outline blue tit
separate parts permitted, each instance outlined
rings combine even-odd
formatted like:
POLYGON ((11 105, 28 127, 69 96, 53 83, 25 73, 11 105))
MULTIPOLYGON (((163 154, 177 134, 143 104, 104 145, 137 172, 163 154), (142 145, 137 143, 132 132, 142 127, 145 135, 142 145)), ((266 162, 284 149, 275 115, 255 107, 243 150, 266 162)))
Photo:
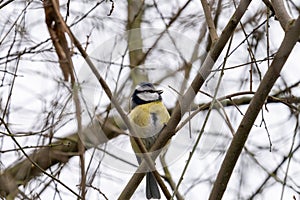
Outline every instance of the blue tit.
MULTIPOLYGON (((161 90, 156 90, 152 83, 142 82, 136 88, 132 96, 132 109, 129 115, 129 118, 134 129, 136 134, 140 137, 145 146, 148 151, 154 143, 160 132, 165 125, 169 121, 170 116, 166 108, 162 102, 162 98, 161 95, 163 91, 161 90)), ((160 193, 157 184, 156 180, 152 172, 146 172, 146 195, 147 199, 160 199, 160 193)), ((135 142, 133 137, 131 137, 130 140, 133 149, 136 154, 138 162, 141 163, 141 156, 139 156, 140 151, 139 148, 135 142)))

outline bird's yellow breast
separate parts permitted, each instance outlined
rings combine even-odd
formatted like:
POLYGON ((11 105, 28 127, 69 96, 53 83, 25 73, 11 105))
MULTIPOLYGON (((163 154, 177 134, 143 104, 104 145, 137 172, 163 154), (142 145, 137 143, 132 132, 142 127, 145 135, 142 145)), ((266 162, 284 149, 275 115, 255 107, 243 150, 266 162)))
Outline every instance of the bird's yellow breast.
MULTIPOLYGON (((162 124, 166 124, 170 117, 168 112, 166 108, 161 101, 157 101, 159 102, 153 102, 136 106, 130 113, 129 117, 134 124, 140 126, 140 127, 144 127, 148 126, 152 123, 162 124)), ((151 125, 155 125, 157 124, 153 124, 151 125)))
MULTIPOLYGON (((135 132, 142 140, 146 148, 149 150, 152 145, 154 142, 157 136, 168 121, 170 117, 170 116, 166 108, 161 101, 157 101, 159 102, 153 102, 136 106, 130 113, 129 116, 133 128, 134 128, 135 132)), ((130 139, 133 148, 136 153, 140 153, 140 151, 137 145, 132 137, 130 139)))

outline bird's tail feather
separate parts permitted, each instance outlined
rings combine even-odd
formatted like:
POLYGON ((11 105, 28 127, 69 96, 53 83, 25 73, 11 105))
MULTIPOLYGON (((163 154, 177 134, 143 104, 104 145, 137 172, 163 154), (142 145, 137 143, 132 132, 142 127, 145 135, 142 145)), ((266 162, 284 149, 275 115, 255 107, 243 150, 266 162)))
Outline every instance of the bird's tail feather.
POLYGON ((157 185, 156 179, 155 178, 152 172, 147 172, 146 177, 146 195, 147 199, 159 199, 161 198, 158 186, 157 185))

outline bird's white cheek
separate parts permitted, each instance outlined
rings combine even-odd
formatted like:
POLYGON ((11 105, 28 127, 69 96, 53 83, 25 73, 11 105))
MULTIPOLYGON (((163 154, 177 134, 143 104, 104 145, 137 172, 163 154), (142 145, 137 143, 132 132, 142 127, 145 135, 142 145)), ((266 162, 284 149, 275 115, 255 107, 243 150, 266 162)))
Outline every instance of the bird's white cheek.
POLYGON ((141 99, 145 101, 151 101, 158 100, 159 98, 159 94, 157 93, 143 92, 136 95, 141 99))

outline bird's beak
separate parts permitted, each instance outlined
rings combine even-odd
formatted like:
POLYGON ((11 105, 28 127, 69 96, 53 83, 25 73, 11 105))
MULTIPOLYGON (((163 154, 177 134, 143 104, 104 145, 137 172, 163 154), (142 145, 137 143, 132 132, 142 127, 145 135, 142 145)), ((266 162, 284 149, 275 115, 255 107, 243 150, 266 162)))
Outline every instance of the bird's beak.
POLYGON ((163 90, 157 90, 155 91, 159 94, 162 94, 163 92, 163 90))

